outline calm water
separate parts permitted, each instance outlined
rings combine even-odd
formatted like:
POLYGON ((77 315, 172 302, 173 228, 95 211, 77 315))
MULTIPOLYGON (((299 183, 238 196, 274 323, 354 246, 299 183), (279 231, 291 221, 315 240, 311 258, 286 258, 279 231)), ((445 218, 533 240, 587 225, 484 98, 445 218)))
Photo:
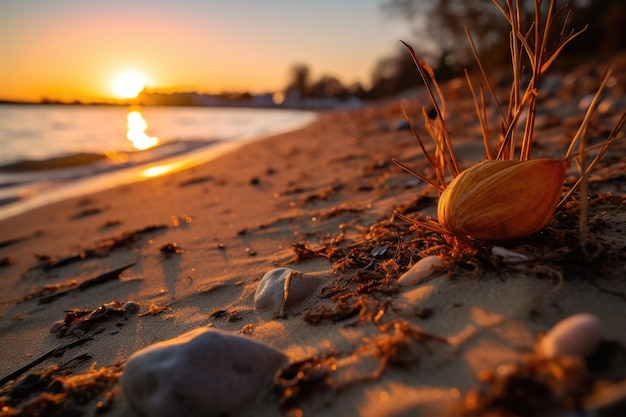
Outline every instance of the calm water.
POLYGON ((151 172, 162 173, 198 164, 256 138, 295 129, 311 122, 315 117, 315 113, 292 110, 226 108, 168 107, 54 106, 36 106, 2 105, 0 109, 0 220, 36 206, 91 191, 143 179, 151 172))

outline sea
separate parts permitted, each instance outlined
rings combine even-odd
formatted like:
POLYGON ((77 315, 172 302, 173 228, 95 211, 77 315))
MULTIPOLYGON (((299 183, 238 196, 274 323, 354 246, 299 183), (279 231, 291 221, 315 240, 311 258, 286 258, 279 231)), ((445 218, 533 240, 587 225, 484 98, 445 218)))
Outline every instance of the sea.
POLYGON ((155 107, 88 105, 0 105, 0 221, 39 206, 101 190, 166 174, 206 162, 226 152, 233 151, 245 143, 305 126, 316 119, 316 112, 285 109, 196 107, 155 107))

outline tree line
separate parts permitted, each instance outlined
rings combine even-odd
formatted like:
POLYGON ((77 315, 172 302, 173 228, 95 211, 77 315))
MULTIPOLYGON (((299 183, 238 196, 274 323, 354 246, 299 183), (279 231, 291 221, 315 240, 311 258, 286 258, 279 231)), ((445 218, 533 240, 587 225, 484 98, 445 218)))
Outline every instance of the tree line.
MULTIPOLYGON (((474 64, 465 31, 466 26, 470 32, 476 45, 483 65, 494 67, 505 65, 508 61, 509 37, 509 27, 491 0, 382 0, 381 10, 392 19, 404 20, 412 26, 412 39, 405 40, 434 68, 439 80, 459 76, 465 68, 472 68, 474 64)), ((313 80, 308 64, 296 64, 291 67, 289 80, 284 90, 285 95, 296 95, 300 98, 330 98, 344 99, 351 97, 366 99, 377 99, 394 95, 421 84, 413 62, 407 51, 400 48, 397 53, 382 58, 374 65, 367 88, 359 83, 345 85, 336 77, 327 74, 313 80)), ((623 29, 626 25, 626 3, 622 0, 574 0, 570 1, 556 0, 557 6, 567 5, 571 11, 570 22, 571 29, 578 30, 586 26, 586 31, 567 47, 561 55, 577 58, 609 54, 626 50, 626 38, 623 34, 623 29)), ((532 22, 533 1, 525 1, 523 8, 522 22, 532 22)), ((541 5, 547 7, 548 0, 541 5)))

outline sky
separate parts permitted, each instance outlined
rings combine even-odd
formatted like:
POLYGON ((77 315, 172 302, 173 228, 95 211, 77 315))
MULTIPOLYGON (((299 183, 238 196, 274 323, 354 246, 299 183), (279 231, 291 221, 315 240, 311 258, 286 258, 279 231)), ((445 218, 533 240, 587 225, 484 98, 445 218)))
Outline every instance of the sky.
POLYGON ((120 97, 120 77, 131 72, 149 88, 173 91, 198 91, 204 93, 217 93, 225 91, 276 92, 286 87, 293 64, 305 64, 310 67, 313 80, 322 75, 333 75, 347 85, 357 82, 367 85, 378 59, 397 53, 400 39, 409 41, 410 29, 407 23, 385 15, 380 8, 380 0, 49 0, 1 0, 0 8, 0 99, 9 100, 38 101, 42 99, 96 101, 120 97))

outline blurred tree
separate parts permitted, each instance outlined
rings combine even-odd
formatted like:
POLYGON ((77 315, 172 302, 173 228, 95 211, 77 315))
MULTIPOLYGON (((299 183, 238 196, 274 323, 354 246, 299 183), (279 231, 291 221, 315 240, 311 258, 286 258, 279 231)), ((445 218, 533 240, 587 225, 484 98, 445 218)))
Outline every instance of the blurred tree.
POLYGON ((490 0, 384 0, 381 6, 384 12, 392 17, 404 19, 412 23, 413 33, 417 42, 411 42, 413 47, 417 49, 427 49, 435 59, 428 62, 438 70, 440 77, 457 73, 470 62, 472 57, 465 33, 465 26, 469 29, 476 43, 482 51, 499 50, 503 43, 508 50, 508 26, 506 22, 501 16, 499 11, 490 0))
POLYGON ((626 3, 622 0, 578 0, 578 7, 573 10, 572 23, 574 27, 583 27, 589 25, 587 30, 582 36, 578 37, 572 45, 564 52, 572 54, 590 52, 611 53, 626 50, 626 37, 623 30, 626 25, 626 3))
MULTIPOLYGON (((414 62, 403 46, 395 55, 383 58, 378 61, 371 75, 371 87, 368 93, 368 98, 378 98, 397 94, 413 86, 421 85, 421 81, 417 75, 414 62)), ((424 54, 429 54, 425 51, 424 54)))
MULTIPOLYGON (((498 65, 508 61, 509 37, 509 26, 491 0, 382 0, 381 7, 389 16, 409 21, 413 26, 413 31, 417 41, 413 43, 428 45, 428 50, 436 50, 436 59, 428 62, 438 70, 439 76, 458 74, 462 68, 471 64, 473 60, 464 29, 466 26, 471 33, 484 65, 498 65)), ((626 48, 626 38, 623 34, 622 28, 626 25, 626 3, 622 0, 556 0, 557 6, 568 5, 572 12, 570 23, 571 28, 578 30, 589 24, 587 32, 572 42, 564 52, 572 54, 606 52, 612 52, 626 48)), ((527 28, 533 17, 534 1, 526 1, 521 3, 523 10, 521 18, 527 28)), ((547 9, 549 1, 542 1, 542 7, 547 9)), ((500 0, 501 5, 506 2, 500 0)))
POLYGON ((303 98, 307 97, 309 93, 310 80, 310 68, 305 64, 296 64, 291 67, 291 73, 290 80, 287 85, 284 92, 286 97, 296 92, 299 98, 303 98))
POLYGON ((320 98, 333 97, 341 99, 345 99, 348 95, 348 91, 338 79, 332 76, 324 75, 317 81, 310 86, 309 92, 309 96, 315 98, 320 98))

